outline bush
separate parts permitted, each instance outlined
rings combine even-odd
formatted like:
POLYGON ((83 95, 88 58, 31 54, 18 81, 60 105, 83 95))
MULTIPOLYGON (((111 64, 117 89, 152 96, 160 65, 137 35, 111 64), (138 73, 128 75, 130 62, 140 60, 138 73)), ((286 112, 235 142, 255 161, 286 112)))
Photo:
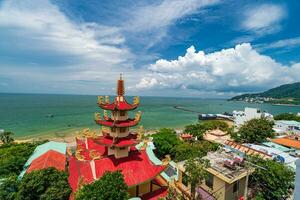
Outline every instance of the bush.
POLYGON ((128 187, 124 181, 124 178, 120 171, 115 171, 117 172, 107 172, 98 180, 90 184, 84 186, 77 193, 76 192, 75 199, 80 200, 91 200, 89 199, 98 200, 126 200, 130 197, 129 196, 127 192, 128 187))
POLYGON ((71 189, 68 183, 68 173, 60 171, 54 168, 48 168, 46 169, 34 171, 24 176, 20 184, 18 194, 18 199, 23 200, 30 200, 34 199, 47 200, 64 200, 69 199, 70 193, 71 193, 71 189))

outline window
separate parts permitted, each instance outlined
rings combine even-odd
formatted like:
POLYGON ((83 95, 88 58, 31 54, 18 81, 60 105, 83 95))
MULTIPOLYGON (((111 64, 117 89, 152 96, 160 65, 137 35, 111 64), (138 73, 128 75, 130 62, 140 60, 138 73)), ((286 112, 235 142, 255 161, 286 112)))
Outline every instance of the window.
POLYGON ((118 149, 122 150, 125 150, 127 148, 125 147, 122 147, 118 149))
POLYGON ((213 189, 213 175, 209 173, 208 176, 205 181, 205 184, 212 189, 213 189))
POLYGON ((112 132, 116 132, 116 127, 112 127, 111 130, 112 132))
POLYGON ((120 111, 120 116, 125 116, 126 115, 126 111, 120 111))
POLYGON ((233 193, 237 192, 239 189, 239 181, 236 181, 233 186, 233 193))
POLYGON ((120 132, 123 133, 125 132, 127 128, 123 127, 121 129, 120 127, 120 132))

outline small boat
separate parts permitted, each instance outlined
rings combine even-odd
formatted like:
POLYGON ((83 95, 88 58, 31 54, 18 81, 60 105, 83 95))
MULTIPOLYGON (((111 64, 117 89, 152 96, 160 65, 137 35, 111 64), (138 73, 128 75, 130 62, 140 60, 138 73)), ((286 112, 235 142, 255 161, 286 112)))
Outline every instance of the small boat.
POLYGON ((54 114, 50 113, 46 115, 46 117, 51 118, 55 117, 54 116, 54 114))

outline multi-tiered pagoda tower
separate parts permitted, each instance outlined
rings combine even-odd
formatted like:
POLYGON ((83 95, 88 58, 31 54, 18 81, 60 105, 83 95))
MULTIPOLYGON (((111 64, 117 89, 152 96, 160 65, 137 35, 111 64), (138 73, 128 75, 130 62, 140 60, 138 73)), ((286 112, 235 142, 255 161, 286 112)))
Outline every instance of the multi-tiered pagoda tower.
POLYGON ((156 158, 152 150, 153 146, 149 140, 142 140, 142 134, 130 131, 130 127, 137 126, 141 118, 141 113, 137 112, 134 118, 130 118, 129 112, 137 108, 139 104, 139 98, 135 97, 132 104, 128 103, 124 96, 125 92, 124 87, 124 81, 121 76, 117 83, 117 95, 111 103, 108 97, 98 96, 98 106, 103 109, 103 116, 99 113, 95 113, 95 122, 103 127, 101 130, 102 134, 98 135, 94 132, 86 129, 76 136, 76 150, 74 154, 69 148, 69 182, 71 187, 74 192, 84 185, 99 179, 107 171, 113 171, 120 170, 124 177, 124 179, 129 188, 128 191, 131 197, 140 197, 143 199, 156 199, 166 194, 166 183, 160 175, 167 166, 167 160, 162 162, 156 158))
POLYGON ((139 97, 134 97, 133 104, 129 104, 126 100, 124 96, 125 92, 124 87, 124 81, 121 74, 117 84, 117 95, 112 103, 109 102, 109 97, 107 96, 103 100, 103 96, 98 97, 98 106, 104 110, 104 115, 103 119, 99 113, 95 113, 95 121, 104 127, 102 130, 103 136, 97 142, 107 147, 107 154, 116 156, 114 158, 120 158, 127 157, 130 151, 130 147, 137 144, 136 138, 136 134, 130 133, 130 127, 135 126, 138 124, 141 118, 141 112, 137 112, 134 119, 129 118, 128 112, 137 108, 139 104, 139 97), (110 117, 107 111, 111 112, 110 117))

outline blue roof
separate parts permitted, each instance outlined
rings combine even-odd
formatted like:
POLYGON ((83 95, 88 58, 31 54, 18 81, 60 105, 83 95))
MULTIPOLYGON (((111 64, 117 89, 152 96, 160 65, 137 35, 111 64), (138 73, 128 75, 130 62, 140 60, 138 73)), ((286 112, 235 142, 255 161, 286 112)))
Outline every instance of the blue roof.
POLYGON ((291 125, 300 126, 300 122, 292 120, 277 120, 279 121, 275 121, 278 122, 283 123, 289 125, 291 125))
POLYGON ((24 175, 25 174, 28 167, 29 167, 33 160, 34 160, 50 150, 53 150, 63 154, 67 154, 66 153, 67 144, 66 143, 51 141, 46 143, 45 143, 36 147, 36 148, 29 158, 25 164, 21 173, 18 178, 21 179, 24 175))
POLYGON ((264 142, 263 145, 277 149, 284 152, 288 152, 292 150, 291 149, 275 143, 273 142, 264 142))

